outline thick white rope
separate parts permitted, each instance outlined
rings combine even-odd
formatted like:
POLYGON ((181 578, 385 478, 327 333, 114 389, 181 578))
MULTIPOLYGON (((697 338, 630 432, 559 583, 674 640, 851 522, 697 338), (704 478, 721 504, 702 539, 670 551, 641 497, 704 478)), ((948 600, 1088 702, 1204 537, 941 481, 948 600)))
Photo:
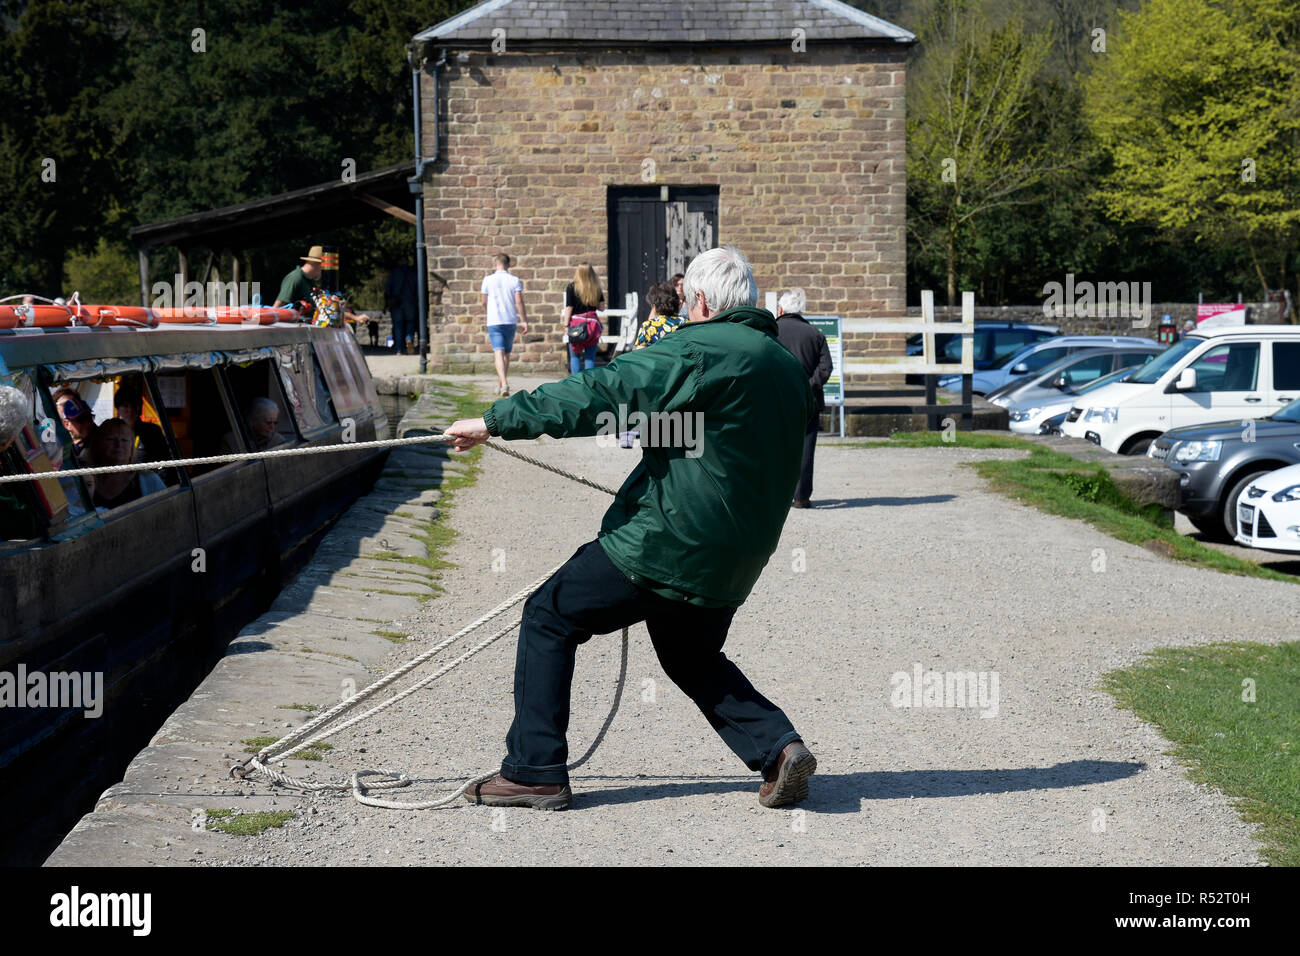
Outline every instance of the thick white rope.
POLYGON ((0 483, 70 477, 80 477, 125 472, 160 470, 179 467, 227 463, 239 461, 279 457, 290 457, 440 442, 455 441, 454 436, 440 434, 357 442, 346 442, 330 445, 308 446, 279 450, 269 450, 154 462, 134 463, 15 475, 0 475, 0 483))
MULTIPOLYGON (((51 478, 82 477, 125 472, 149 471, 277 457, 291 457, 454 441, 457 437, 444 433, 399 438, 260 451, 155 462, 133 463, 120 465, 89 467, 46 472, 0 475, 0 484, 24 481, 37 481, 51 478)), ((600 491, 613 495, 618 494, 615 490, 511 449, 490 439, 483 443, 489 447, 553 473, 600 491)))
MULTIPOLYGON (((259 772, 280 785, 309 792, 351 792, 356 800, 364 805, 381 808, 414 810, 443 808, 456 802, 468 788, 494 778, 496 771, 473 777, 450 794, 432 800, 405 803, 368 796, 368 791, 394 789, 411 785, 408 775, 396 770, 363 770, 354 772, 345 784, 311 783, 301 781, 265 765, 269 761, 282 760, 376 714, 440 678, 518 627, 521 621, 512 622, 427 677, 377 705, 337 725, 313 734, 315 730, 329 723, 422 664, 455 641, 473 631, 533 594, 559 569, 559 565, 548 574, 449 637, 310 721, 241 764, 231 768, 230 775, 241 778, 259 772), (373 776, 385 778, 364 785, 360 779, 373 776)), ((445 433, 441 435, 255 453, 171 462, 166 467, 297 453, 304 454, 456 439, 445 433)), ((627 627, 622 629, 619 673, 611 708, 597 734, 583 756, 566 767, 571 771, 587 762, 604 739, 618 711, 626 681, 629 640, 627 627)), ((592 488, 614 495, 614 490, 489 440, 485 443, 496 450, 592 488)), ((62 475, 101 473, 157 467, 151 463, 142 465, 114 466, 58 473, 62 475)))

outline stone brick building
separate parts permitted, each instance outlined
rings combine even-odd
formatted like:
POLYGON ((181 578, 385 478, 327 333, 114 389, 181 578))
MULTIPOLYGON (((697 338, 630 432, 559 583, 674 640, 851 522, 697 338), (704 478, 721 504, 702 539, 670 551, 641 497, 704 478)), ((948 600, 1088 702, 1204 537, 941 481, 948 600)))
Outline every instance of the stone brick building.
MULTIPOLYGON (((560 340, 563 291, 581 260, 592 262, 613 305, 684 268, 697 251, 735 242, 753 263, 761 294, 796 285, 808 291, 809 313, 900 319, 905 316, 905 58, 912 34, 835 0, 489 0, 418 35, 429 63, 422 77, 425 153, 436 141, 440 156, 425 184, 425 218, 431 280, 431 368, 487 370, 492 365, 479 291, 496 251, 508 251, 524 287, 531 334, 515 341, 514 368, 558 370, 567 357, 560 340)), ((874 345, 899 352, 898 342, 848 336, 846 355, 860 356, 874 345)))

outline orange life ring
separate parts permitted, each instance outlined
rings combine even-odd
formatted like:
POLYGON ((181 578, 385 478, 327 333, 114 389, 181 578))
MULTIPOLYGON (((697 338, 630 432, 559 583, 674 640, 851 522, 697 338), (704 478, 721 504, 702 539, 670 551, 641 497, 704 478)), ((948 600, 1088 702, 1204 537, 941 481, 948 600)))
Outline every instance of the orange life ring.
POLYGON ((278 322, 295 323, 299 321, 301 317, 297 310, 287 307, 246 307, 241 310, 245 322, 261 325, 269 325, 278 322))
POLYGON ((82 307, 89 315, 84 324, 95 326, 118 326, 155 328, 160 322, 151 309, 140 307, 86 304, 82 307))
POLYGON ((246 324, 269 325, 279 321, 294 321, 298 315, 294 309, 256 306, 192 307, 152 309, 152 311, 162 323, 205 324, 246 324))
POLYGON ((17 306, 0 306, 0 329, 27 328, 32 327, 47 328, 86 324, 91 315, 80 305, 75 313, 73 306, 49 305, 19 305, 17 306))
POLYGON ((216 307, 151 308, 111 305, 87 305, 69 306, 47 305, 0 305, 0 329, 31 328, 64 328, 72 326, 107 327, 115 326, 156 328, 160 323, 197 325, 230 324, 271 325, 277 322, 296 323, 302 318, 296 309, 285 307, 244 306, 216 307))

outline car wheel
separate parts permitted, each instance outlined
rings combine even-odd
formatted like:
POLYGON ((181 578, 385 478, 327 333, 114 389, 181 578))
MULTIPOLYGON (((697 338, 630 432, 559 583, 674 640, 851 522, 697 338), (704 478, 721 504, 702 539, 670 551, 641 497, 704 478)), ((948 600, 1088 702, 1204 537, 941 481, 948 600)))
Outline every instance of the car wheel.
POLYGON ((1121 454, 1132 456, 1145 455, 1154 439, 1150 437, 1146 437, 1133 442, 1125 447, 1121 452, 1121 454))
POLYGON ((1221 509, 1221 519, 1229 540, 1233 539, 1238 532, 1237 511, 1237 503, 1238 499, 1252 482, 1269 473, 1266 469, 1248 474, 1235 483, 1229 490, 1223 501, 1221 509))
POLYGON ((1220 514, 1216 513, 1211 515, 1198 517, 1186 516, 1193 526, 1208 539, 1220 542, 1228 542, 1232 541, 1232 535, 1228 534, 1225 528, 1220 514))

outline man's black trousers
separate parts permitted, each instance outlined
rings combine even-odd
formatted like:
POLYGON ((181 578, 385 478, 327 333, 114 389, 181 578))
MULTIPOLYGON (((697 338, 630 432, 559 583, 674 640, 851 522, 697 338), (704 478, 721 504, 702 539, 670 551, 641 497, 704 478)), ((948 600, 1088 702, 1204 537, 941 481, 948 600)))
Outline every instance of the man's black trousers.
MULTIPOLYGON (((566 735, 570 711, 570 693, 577 647, 596 634, 610 634, 644 620, 664 672, 693 700, 719 735, 752 771, 767 771, 788 743, 801 739, 784 713, 756 690, 733 663, 721 653, 735 608, 710 609, 667 599, 632 584, 610 560, 597 540, 583 546, 524 604, 515 671, 515 718, 507 737, 507 754, 500 771, 507 779, 523 783, 568 783, 566 735)), ((665 745, 660 756, 666 760, 673 749, 665 745)))
POLYGON ((801 475, 795 491, 794 500, 810 500, 813 487, 813 468, 816 443, 820 427, 820 413, 815 413, 809 421, 804 438, 801 475))

